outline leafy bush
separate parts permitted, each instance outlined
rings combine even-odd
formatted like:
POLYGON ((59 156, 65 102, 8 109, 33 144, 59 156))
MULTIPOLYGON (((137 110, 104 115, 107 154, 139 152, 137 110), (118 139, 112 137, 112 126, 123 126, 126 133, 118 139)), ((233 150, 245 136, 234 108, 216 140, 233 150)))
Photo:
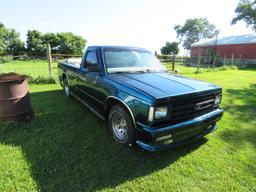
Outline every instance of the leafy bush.
POLYGON ((195 71, 195 74, 200 74, 206 72, 213 72, 222 71, 233 70, 237 70, 238 68, 237 66, 231 65, 225 65, 221 67, 212 68, 208 68, 204 69, 201 68, 197 71, 195 71))
POLYGON ((222 71, 233 70, 237 70, 238 69, 237 66, 231 65, 225 65, 221 67, 214 69, 217 71, 222 71))
POLYGON ((0 64, 3 63, 11 62, 13 59, 13 57, 9 56, 1 56, 0 59, 0 64))
POLYGON ((201 69, 197 70, 196 69, 195 74, 202 74, 203 72, 203 70, 201 69))
POLYGON ((229 66, 230 68, 230 69, 234 70, 238 70, 238 67, 234 65, 229 66))
POLYGON ((46 76, 48 77, 43 76, 39 76, 34 78, 35 77, 27 76, 28 82, 31 84, 57 84, 58 82, 58 81, 57 77, 51 76, 46 76))

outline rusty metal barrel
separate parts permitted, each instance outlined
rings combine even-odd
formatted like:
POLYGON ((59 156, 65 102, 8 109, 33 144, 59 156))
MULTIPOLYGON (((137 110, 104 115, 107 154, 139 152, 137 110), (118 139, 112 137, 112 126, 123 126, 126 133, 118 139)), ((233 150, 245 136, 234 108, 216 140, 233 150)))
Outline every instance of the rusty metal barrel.
POLYGON ((11 73, 7 74, 1 74, 0 77, 0 120, 11 121, 23 121, 30 120, 34 115, 31 104, 28 88, 28 84, 25 76, 19 75, 14 73, 11 73))

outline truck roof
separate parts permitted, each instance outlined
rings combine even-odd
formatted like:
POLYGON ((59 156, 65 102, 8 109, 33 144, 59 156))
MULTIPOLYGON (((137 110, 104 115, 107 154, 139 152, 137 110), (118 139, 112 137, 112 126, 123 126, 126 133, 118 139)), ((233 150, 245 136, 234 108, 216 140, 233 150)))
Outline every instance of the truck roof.
POLYGON ((115 49, 133 49, 141 50, 145 50, 149 51, 147 49, 138 47, 128 46, 120 46, 106 45, 94 45, 92 46, 88 46, 88 49, 97 48, 107 48, 112 49, 110 48, 115 49))

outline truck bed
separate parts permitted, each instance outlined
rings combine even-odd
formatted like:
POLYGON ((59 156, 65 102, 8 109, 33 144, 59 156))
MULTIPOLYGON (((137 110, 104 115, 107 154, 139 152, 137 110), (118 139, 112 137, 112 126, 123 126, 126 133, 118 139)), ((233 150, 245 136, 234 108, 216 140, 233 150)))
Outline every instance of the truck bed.
POLYGON ((65 65, 79 69, 80 67, 82 58, 69 58, 71 59, 66 59, 59 62, 61 64, 65 65))

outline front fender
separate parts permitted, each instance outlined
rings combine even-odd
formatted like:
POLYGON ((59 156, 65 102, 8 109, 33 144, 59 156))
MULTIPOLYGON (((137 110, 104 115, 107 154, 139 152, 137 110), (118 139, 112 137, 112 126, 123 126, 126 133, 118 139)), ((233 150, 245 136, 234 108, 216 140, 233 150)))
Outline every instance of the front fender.
POLYGON ((135 127, 137 122, 147 124, 148 114, 149 108, 151 105, 151 104, 136 97, 132 96, 127 93, 120 91, 113 95, 108 97, 107 100, 110 99, 114 99, 119 101, 120 102, 127 108, 131 115, 135 125, 135 127))

